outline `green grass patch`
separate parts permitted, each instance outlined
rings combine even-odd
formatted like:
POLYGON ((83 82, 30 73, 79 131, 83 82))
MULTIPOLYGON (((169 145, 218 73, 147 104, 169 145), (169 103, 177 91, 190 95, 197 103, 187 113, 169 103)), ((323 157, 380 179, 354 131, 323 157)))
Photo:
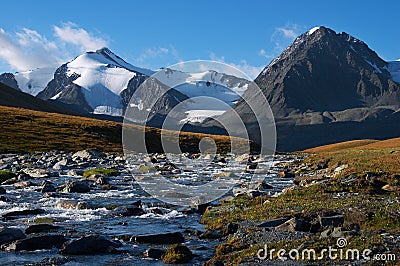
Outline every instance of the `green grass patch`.
POLYGON ((96 168, 95 169, 91 169, 84 172, 83 175, 86 178, 92 175, 99 174, 99 175, 110 176, 118 176, 120 174, 118 170, 114 169, 96 168))
POLYGON ((0 183, 1 183, 12 178, 16 177, 16 174, 11 172, 7 170, 0 170, 0 183))

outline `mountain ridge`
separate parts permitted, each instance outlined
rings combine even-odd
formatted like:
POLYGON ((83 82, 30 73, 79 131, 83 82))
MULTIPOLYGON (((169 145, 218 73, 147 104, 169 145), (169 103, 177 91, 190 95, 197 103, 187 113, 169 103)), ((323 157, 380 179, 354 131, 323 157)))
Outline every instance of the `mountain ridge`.
MULTIPOLYGON (((389 71, 387 62, 382 59, 363 42, 346 33, 338 33, 322 26, 308 31, 297 37, 291 45, 262 71, 255 81, 267 99, 274 115, 277 128, 278 144, 278 150, 285 151, 300 150, 315 146, 353 139, 397 137, 400 133, 400 127, 392 124, 399 120, 400 96, 400 85, 392 80, 392 75, 389 71)), ((232 113, 237 112, 245 123, 250 133, 250 138, 259 143, 260 137, 256 126, 257 121, 247 103, 240 99, 231 112, 224 113, 220 118, 226 121, 232 120, 232 113)), ((244 95, 252 104, 261 106, 257 90, 249 88, 244 95)))

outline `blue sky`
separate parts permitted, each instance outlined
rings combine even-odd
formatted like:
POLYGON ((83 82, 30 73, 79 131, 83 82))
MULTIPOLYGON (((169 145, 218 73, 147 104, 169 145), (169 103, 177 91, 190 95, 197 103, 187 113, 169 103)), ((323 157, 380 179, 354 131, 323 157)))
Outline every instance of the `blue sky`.
POLYGON ((300 34, 315 26, 324 25, 338 32, 344 31, 364 41, 385 60, 396 60, 400 58, 399 1, 285 1, 206 1, 78 1, 15 1, 2 2, 2 15, 0 19, 0 73, 7 71, 20 71, 44 66, 48 64, 58 64, 72 59, 84 51, 106 46, 126 60, 135 65, 154 69, 186 60, 203 59, 219 60, 237 66, 253 77, 300 34))

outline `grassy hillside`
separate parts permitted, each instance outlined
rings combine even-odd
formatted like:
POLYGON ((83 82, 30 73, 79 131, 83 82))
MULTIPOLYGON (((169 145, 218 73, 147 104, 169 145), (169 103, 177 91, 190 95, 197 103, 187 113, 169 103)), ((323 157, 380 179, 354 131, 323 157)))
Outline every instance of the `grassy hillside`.
MULTIPOLYGON (((1 130, 0 139, 0 152, 25 152, 58 150, 73 151, 85 149, 94 149, 112 152, 122 152, 121 139, 122 123, 107 121, 75 116, 35 111, 19 108, 0 106, 0 126, 1 130)), ((230 146, 230 138, 226 136, 209 135, 193 133, 188 133, 182 132, 180 135, 180 142, 182 150, 186 152, 198 152, 197 148, 200 140, 206 136, 213 138, 219 148, 219 152, 229 152, 230 146)), ((148 144, 148 150, 151 152, 162 152, 160 138, 161 130, 156 128, 146 127, 146 140, 148 144)), ((132 130, 142 130, 142 127, 132 125, 132 130)), ((248 141, 240 139, 239 144, 247 145, 248 141)), ((164 131, 167 136, 170 132, 164 131)))
POLYGON ((20 91, 18 91, 4 84, 0 83, 0 105, 3 106, 23 108, 33 110, 47 112, 59 113, 68 114, 74 114, 74 113, 65 109, 51 104, 45 101, 20 91))
MULTIPOLYGON (((239 224, 246 220, 261 222, 270 219, 285 217, 301 219, 314 219, 320 215, 342 214, 344 221, 340 228, 344 231, 351 229, 351 233, 344 234, 348 243, 346 247, 361 250, 368 248, 372 250, 373 254, 380 253, 390 248, 387 252, 394 253, 399 259, 400 255, 399 246, 389 246, 386 234, 396 239, 399 235, 400 219, 399 213, 400 207, 399 197, 400 193, 400 137, 383 141, 365 140, 351 141, 329 145, 307 150, 312 153, 303 160, 283 167, 297 175, 298 184, 287 190, 281 195, 276 197, 238 198, 219 207, 213 208, 202 216, 202 220, 209 229, 227 229, 228 223, 239 224)), ((249 245, 246 241, 232 237, 226 242, 217 247, 215 256, 211 261, 222 261, 229 265, 237 265, 245 262, 252 263, 259 249, 263 247, 264 243, 249 245)), ((276 241, 272 240, 268 245, 269 250, 278 250, 282 248, 286 250, 297 249, 301 246, 319 251, 328 246, 334 246, 337 240, 335 237, 323 237, 319 231, 299 239, 276 241)), ((265 232, 258 228, 250 228, 247 232, 246 239, 257 239, 265 232)), ((325 265, 337 264, 344 265, 341 260, 322 262, 325 265)), ((392 261, 384 265, 399 265, 392 261)), ((365 265, 379 265, 373 262, 365 265)))
POLYGON ((321 146, 304 150, 304 152, 311 153, 331 152, 343 150, 348 149, 355 148, 378 142, 377 140, 372 140, 369 139, 365 140, 356 140, 348 141, 337 143, 326 145, 321 146))
POLYGON ((314 153, 335 152, 342 151, 352 149, 361 150, 366 149, 370 150, 372 149, 376 150, 381 149, 387 149, 400 148, 400 138, 392 138, 394 139, 382 140, 373 140, 369 139, 363 140, 355 140, 326 145, 321 146, 304 150, 304 152, 309 153, 314 153))

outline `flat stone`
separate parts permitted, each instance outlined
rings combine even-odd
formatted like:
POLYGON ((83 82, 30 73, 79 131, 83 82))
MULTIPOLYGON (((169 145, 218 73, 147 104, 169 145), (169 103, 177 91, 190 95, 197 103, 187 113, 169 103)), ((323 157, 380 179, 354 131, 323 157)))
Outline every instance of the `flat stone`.
POLYGON ((290 218, 284 217, 282 218, 270 219, 263 222, 257 225, 257 227, 276 227, 288 221, 289 219, 290 218))
POLYGON ((45 212, 45 210, 41 209, 27 209, 29 210, 13 211, 9 212, 2 215, 3 218, 8 219, 15 219, 19 217, 17 216, 37 215, 46 213, 45 212))
POLYGON ((293 218, 274 228, 276 229, 276 230, 292 232, 300 231, 303 232, 309 232, 311 228, 311 224, 310 223, 300 219, 294 218, 293 218))
POLYGON ((322 227, 327 227, 329 226, 338 227, 342 225, 343 225, 344 221, 344 216, 342 215, 337 215, 333 216, 323 217, 319 216, 318 218, 320 223, 322 227))

